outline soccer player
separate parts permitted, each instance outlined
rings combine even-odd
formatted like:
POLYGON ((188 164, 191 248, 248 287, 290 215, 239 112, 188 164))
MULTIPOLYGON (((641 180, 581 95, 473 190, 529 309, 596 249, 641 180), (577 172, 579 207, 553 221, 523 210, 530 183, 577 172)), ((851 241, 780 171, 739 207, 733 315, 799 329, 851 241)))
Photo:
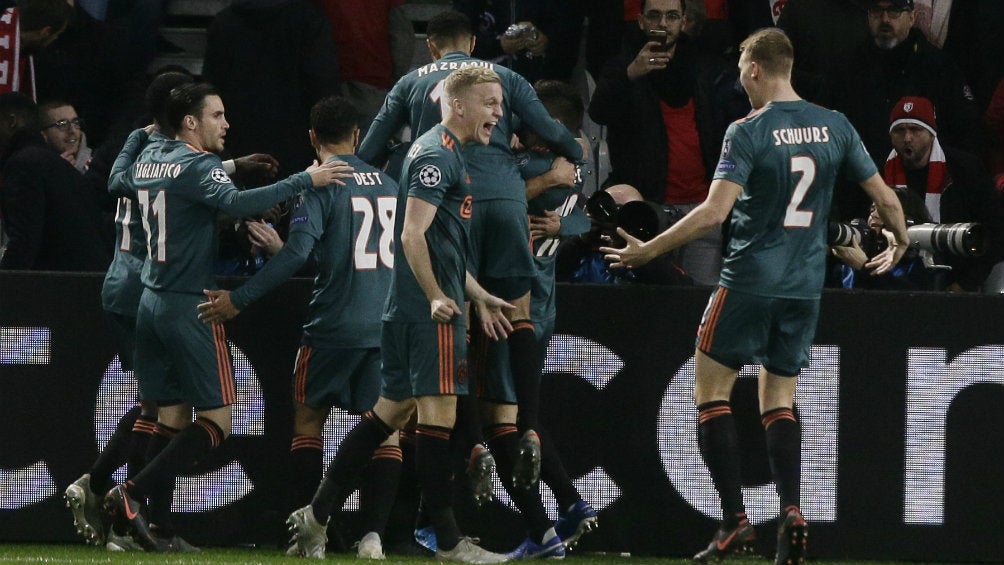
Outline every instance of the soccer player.
MULTIPOLYGON (((119 197, 115 219, 116 231, 116 249, 102 286, 102 301, 119 355, 122 371, 133 371, 136 315, 143 287, 140 274, 147 252, 145 235, 137 202, 134 197, 126 196, 122 186, 122 178, 145 146, 167 140, 173 136, 162 113, 168 96, 173 87, 192 82, 192 76, 183 73, 169 72, 156 77, 146 89, 146 104, 154 120, 154 127, 136 130, 128 138, 111 169, 109 191, 119 197)), ((90 544, 103 545, 112 550, 139 549, 129 537, 105 531, 99 508, 100 497, 109 489, 113 472, 127 460, 129 477, 135 475, 144 466, 149 439, 156 433, 157 403, 140 399, 140 404, 132 408, 123 415, 108 443, 88 472, 67 487, 64 496, 73 513, 76 529, 90 544)))
MULTIPOLYGON (((205 290, 211 301, 200 304, 200 319, 207 323, 220 323, 233 317, 294 274, 313 252, 319 266, 294 373, 294 434, 291 447, 292 484, 297 507, 307 503, 321 479, 323 450, 322 429, 333 405, 358 415, 373 407, 380 393, 380 317, 390 284, 394 260, 392 238, 398 186, 393 179, 355 157, 361 115, 346 99, 328 96, 311 109, 309 137, 320 161, 346 161, 355 170, 342 189, 313 188, 304 192, 292 214, 287 242, 262 270, 235 291, 205 290)), ((369 472, 378 488, 364 489, 365 535, 358 548, 359 557, 383 559, 381 538, 393 503, 401 467, 401 453, 395 433, 375 453, 369 472)))
POLYGON ((332 511, 341 507, 359 473, 375 448, 396 430, 402 428, 417 410, 416 464, 426 512, 432 522, 439 542, 436 557, 441 561, 484 563, 504 561, 504 555, 488 552, 461 535, 452 510, 449 440, 456 415, 457 396, 467 394, 465 317, 461 306, 467 297, 477 309, 483 330, 494 337, 512 330, 502 310, 513 306, 485 292, 467 271, 470 222, 473 200, 461 147, 466 143, 487 144, 502 113, 502 91, 498 74, 478 65, 454 71, 443 84, 444 119, 415 141, 405 159, 395 217, 394 240, 402 253, 396 254, 390 291, 384 308, 381 347, 383 386, 376 404, 344 439, 310 505, 292 512, 289 521, 295 541, 304 555, 323 555, 325 524, 332 511))
POLYGON ((257 213, 312 186, 327 186, 352 173, 350 165, 337 161, 313 166, 278 183, 253 190, 239 191, 232 183, 216 153, 222 150, 228 126, 222 101, 210 84, 187 84, 172 90, 166 106, 166 119, 176 138, 145 147, 124 180, 126 190, 137 198, 146 237, 147 255, 141 276, 144 287, 137 313, 135 365, 142 397, 159 404, 158 424, 174 435, 137 476, 107 492, 103 506, 115 525, 122 526, 147 550, 157 550, 157 544, 140 509, 148 494, 158 504, 171 504, 165 497, 177 475, 218 445, 229 435, 235 391, 232 369, 222 325, 205 326, 197 318, 197 304, 204 299, 203 289, 215 287, 212 266, 216 243, 215 215, 220 211, 239 217, 257 213), (192 408, 197 412, 194 426, 191 418, 192 408))
POLYGON ((901 259, 909 242, 901 207, 895 193, 883 182, 854 129, 842 114, 800 100, 790 83, 794 49, 785 34, 774 27, 755 32, 741 43, 740 78, 754 111, 728 128, 708 199, 656 238, 644 243, 618 228, 627 245, 623 249, 601 248, 613 267, 636 267, 691 240, 724 221, 731 211, 730 237, 718 288, 712 295, 699 326, 696 342, 696 381, 694 395, 698 411, 699 446, 722 502, 723 521, 708 547, 694 556, 700 562, 715 560, 752 545, 755 535, 743 507, 737 434, 729 401, 738 371, 747 362, 759 363, 759 402, 772 475, 781 502, 776 565, 792 565, 804 562, 808 526, 800 511, 800 427, 793 411, 797 375, 808 364, 810 348, 816 329, 825 268, 827 222, 835 179, 842 172, 865 189, 892 235, 889 248, 865 265, 877 275, 888 271, 901 259))
POLYGON ((502 117, 494 128, 488 145, 470 144, 463 149, 478 206, 474 207, 471 228, 471 271, 490 293, 513 303, 517 308, 509 314, 514 331, 507 337, 512 378, 494 384, 481 399, 491 401, 488 411, 494 424, 489 436, 498 434, 496 444, 512 446, 493 452, 501 474, 514 476, 515 484, 528 488, 538 480, 540 469, 540 447, 532 414, 517 422, 516 395, 513 389, 522 389, 526 398, 538 393, 534 387, 540 380, 535 355, 534 327, 530 320, 530 290, 535 270, 528 243, 529 233, 524 182, 516 168, 509 144, 518 120, 532 128, 547 143, 568 160, 578 162, 583 156, 582 148, 565 127, 550 117, 525 79, 506 68, 470 56, 475 42, 472 25, 467 17, 457 11, 445 11, 430 19, 427 29, 429 50, 435 60, 403 76, 392 89, 359 149, 360 158, 378 166, 386 157, 387 142, 403 125, 408 125, 417 137, 439 121, 445 101, 443 97, 443 80, 454 69, 472 66, 490 67, 499 74, 504 95, 502 117))

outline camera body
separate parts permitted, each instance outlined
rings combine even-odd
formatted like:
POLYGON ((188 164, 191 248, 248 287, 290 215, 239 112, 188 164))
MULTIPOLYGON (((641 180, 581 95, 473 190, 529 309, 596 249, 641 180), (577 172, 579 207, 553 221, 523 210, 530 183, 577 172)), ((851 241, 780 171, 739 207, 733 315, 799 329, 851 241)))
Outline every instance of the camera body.
POLYGON ((631 201, 619 206, 607 192, 600 190, 591 195, 586 204, 586 212, 598 228, 600 237, 615 242, 622 242, 615 229, 620 227, 632 236, 644 241, 650 240, 679 220, 682 215, 676 208, 648 201, 631 201))

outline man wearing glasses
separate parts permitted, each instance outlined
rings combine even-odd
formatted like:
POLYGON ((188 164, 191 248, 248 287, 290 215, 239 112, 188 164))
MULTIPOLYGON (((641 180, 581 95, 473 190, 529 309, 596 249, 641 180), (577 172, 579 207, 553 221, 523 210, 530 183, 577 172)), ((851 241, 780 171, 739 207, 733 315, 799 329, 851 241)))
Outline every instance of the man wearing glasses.
POLYGON ((83 131, 83 122, 72 105, 63 101, 56 100, 40 104, 39 111, 40 119, 42 123, 41 130, 42 135, 46 142, 60 153, 61 157, 68 161, 81 173, 85 173, 89 167, 92 151, 86 142, 86 137, 83 131))
MULTIPOLYGON (((736 67, 721 60, 682 32, 686 20, 685 3, 681 0, 645 0, 636 32, 627 38, 621 55, 608 63, 597 83, 589 108, 589 114, 596 123, 607 126, 612 171, 605 185, 626 184, 636 187, 646 200, 672 206, 684 215, 706 199, 711 175, 717 163, 720 142, 729 123, 745 115, 749 108, 748 101, 736 87, 736 67)), ((698 284, 713 285, 717 282, 721 265, 721 230, 714 230, 677 251, 676 261, 698 284)))
MULTIPOLYGON (((978 154, 982 149, 981 130, 978 107, 966 78, 956 62, 928 41, 915 25, 914 0, 868 0, 866 23, 870 38, 832 75, 834 95, 833 108, 844 113, 860 133, 867 149, 876 162, 883 162, 891 149, 888 131, 888 117, 896 101, 905 96, 921 96, 929 99, 938 110, 939 136, 946 143, 978 154)), ((868 202, 853 191, 837 191, 835 202, 841 218, 864 217, 868 212, 868 202)))

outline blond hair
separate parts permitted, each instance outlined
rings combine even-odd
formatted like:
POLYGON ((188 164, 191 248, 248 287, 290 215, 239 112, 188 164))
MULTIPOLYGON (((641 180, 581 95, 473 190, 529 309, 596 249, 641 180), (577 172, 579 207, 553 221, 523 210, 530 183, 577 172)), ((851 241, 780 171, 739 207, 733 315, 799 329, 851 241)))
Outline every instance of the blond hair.
POLYGON ((749 60, 757 63, 767 76, 778 78, 790 77, 794 56, 792 43, 784 32, 778 28, 764 28, 753 33, 740 44, 740 52, 748 54, 749 60))
POLYGON ((448 99, 454 99, 463 97, 469 88, 479 84, 490 83, 501 83, 501 79, 495 71, 488 67, 488 63, 478 64, 476 63, 470 66, 463 67, 454 71, 445 79, 444 86, 444 91, 448 99))

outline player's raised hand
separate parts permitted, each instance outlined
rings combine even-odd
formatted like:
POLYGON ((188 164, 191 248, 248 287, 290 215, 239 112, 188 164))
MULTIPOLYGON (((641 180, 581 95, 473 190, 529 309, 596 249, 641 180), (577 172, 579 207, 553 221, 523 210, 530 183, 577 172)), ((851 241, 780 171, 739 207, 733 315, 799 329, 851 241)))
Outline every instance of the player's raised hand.
POLYGON ((483 332, 495 341, 508 336, 512 331, 512 326, 506 314, 511 314, 517 310, 515 306, 493 295, 488 295, 481 299, 472 300, 478 315, 483 332))
POLYGON ((549 173, 552 175, 555 186, 574 186, 576 181, 576 165, 563 157, 559 156, 553 160, 549 173))
POLYGON ((313 164, 305 170, 311 177, 313 186, 318 187, 327 186, 332 184, 345 185, 341 179, 350 178, 354 168, 343 161, 335 160, 320 164, 315 160, 313 164))
POLYGON ((639 267, 647 263, 653 258, 647 252, 645 243, 629 234, 622 228, 617 228, 617 234, 624 239, 626 243, 625 247, 619 249, 610 247, 600 247, 599 251, 605 254, 604 259, 609 262, 611 268, 634 268, 639 267))
POLYGON ((870 274, 874 276, 888 273, 900 260, 904 255, 909 244, 897 242, 891 231, 884 229, 882 231, 889 243, 887 248, 872 258, 869 262, 864 265, 866 269, 871 269, 870 274))
POLYGON ((230 292, 226 290, 203 290, 204 294, 210 299, 206 302, 200 303, 197 307, 199 311, 198 318, 206 324, 222 323, 237 316, 240 312, 233 304, 230 299, 230 292))
POLYGON ((430 301, 431 311, 431 316, 434 321, 441 323, 448 323, 452 320, 454 316, 459 315, 463 313, 455 301, 448 297, 444 296, 441 298, 430 301))

